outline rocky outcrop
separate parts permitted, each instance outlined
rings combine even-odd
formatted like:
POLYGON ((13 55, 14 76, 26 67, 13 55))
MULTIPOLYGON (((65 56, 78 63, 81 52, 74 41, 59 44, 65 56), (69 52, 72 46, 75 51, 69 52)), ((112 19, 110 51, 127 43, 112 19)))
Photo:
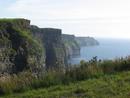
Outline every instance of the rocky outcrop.
POLYGON ((35 36, 41 40, 43 45, 44 45, 46 53, 46 68, 51 68, 49 67, 53 68, 51 67, 55 68, 60 67, 65 67, 67 60, 66 58, 65 47, 62 41, 61 32, 63 32, 59 29, 49 28, 39 28, 35 26, 30 27, 32 28, 32 31, 34 35, 35 36))
POLYGON ((80 55, 80 46, 86 46, 93 45, 97 45, 98 43, 94 38, 86 37, 76 37, 73 35, 62 34, 62 30, 61 29, 47 28, 40 28, 36 26, 32 26, 30 25, 30 21, 25 19, 1 19, 0 22, 0 73, 5 73, 3 72, 11 73, 15 73, 20 72, 24 70, 29 70, 33 72, 36 72, 43 71, 45 67, 48 68, 63 68, 67 66, 67 62, 70 57, 80 55))
POLYGON ((79 56, 80 54, 80 47, 76 40, 76 37, 74 35, 70 35, 64 34, 62 35, 62 39, 64 43, 66 51, 67 57, 68 58, 70 58, 74 56, 79 56))
POLYGON ((36 40, 35 39, 32 35, 30 31, 30 22, 29 20, 21 19, 1 19, 0 22, 0 71, 1 73, 6 72, 10 73, 15 72, 19 72, 27 69, 28 70, 34 71, 39 70, 44 66, 44 53, 42 45, 36 40))
POLYGON ((99 42, 92 37, 76 37, 76 39, 77 43, 81 46, 92 46, 99 45, 99 42))

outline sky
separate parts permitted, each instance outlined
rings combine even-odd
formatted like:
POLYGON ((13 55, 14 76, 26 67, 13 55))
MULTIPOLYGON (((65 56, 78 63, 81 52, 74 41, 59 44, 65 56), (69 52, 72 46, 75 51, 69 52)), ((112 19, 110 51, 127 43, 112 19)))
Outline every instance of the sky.
POLYGON ((77 36, 89 36, 102 38, 121 38, 130 39, 130 0, 0 0, 0 9, 1 15, 0 13, 0 18, 23 18, 31 20, 31 24, 36 25, 42 28, 50 27, 54 28, 58 28, 62 29, 62 32, 66 34, 73 34, 77 36))

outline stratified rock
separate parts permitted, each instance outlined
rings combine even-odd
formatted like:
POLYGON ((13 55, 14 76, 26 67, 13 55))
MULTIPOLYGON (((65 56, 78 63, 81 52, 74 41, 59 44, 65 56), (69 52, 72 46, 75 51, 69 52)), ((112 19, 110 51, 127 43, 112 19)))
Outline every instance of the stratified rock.
POLYGON ((30 31, 30 21, 25 19, 0 19, 0 71, 1 73, 6 72, 10 73, 24 71, 22 70, 27 70, 36 71, 42 69, 40 68, 44 66, 44 59, 42 47, 40 43, 36 40, 35 39, 32 35, 30 31))
POLYGON ((32 31, 34 35, 35 36, 41 40, 43 45, 44 45, 46 53, 46 67, 49 68, 65 67, 66 63, 66 56, 64 44, 63 44, 61 35, 61 31, 60 29, 48 28, 39 28, 35 26, 30 27, 32 28, 32 31))
POLYGON ((76 40, 75 36, 74 35, 70 35, 64 34, 62 35, 62 39, 64 43, 66 51, 67 57, 69 58, 73 56, 79 56, 80 54, 80 47, 76 40))

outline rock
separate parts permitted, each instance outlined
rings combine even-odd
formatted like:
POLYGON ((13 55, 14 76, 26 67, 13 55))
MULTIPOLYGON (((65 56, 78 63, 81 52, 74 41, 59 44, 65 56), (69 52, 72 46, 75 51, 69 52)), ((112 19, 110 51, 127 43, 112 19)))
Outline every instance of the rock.
POLYGON ((76 39, 77 43, 81 46, 90 46, 99 45, 99 42, 92 37, 76 37, 76 39))
POLYGON ((35 26, 30 27, 32 28, 32 31, 34 35, 35 36, 41 40, 44 47, 45 47, 46 55, 46 68, 54 68, 65 67, 66 63, 66 55, 63 42, 62 43, 62 39, 61 35, 62 31, 60 29, 48 28, 39 28, 35 26))
POLYGON ((40 43, 36 40, 35 39, 32 35, 30 31, 30 21, 25 19, 0 19, 0 53, 1 57, 0 64, 0 70, 1 74, 3 72, 13 73, 16 72, 20 72, 27 69, 30 70, 35 71, 39 69, 40 70, 44 65, 44 59, 42 47, 40 43))
POLYGON ((63 68, 67 67, 68 63, 67 63, 69 58, 73 56, 77 56, 80 55, 80 47, 83 46, 98 45, 99 43, 94 38, 90 37, 76 37, 73 35, 62 34, 62 30, 61 29, 47 28, 40 28, 36 26, 32 25, 30 25, 30 20, 22 19, 0 19, 0 73, 17 73, 25 70, 29 70, 33 72, 34 73, 38 73, 42 71, 46 68, 63 68))
POLYGON ((79 56, 80 54, 80 47, 76 40, 76 37, 74 35, 70 35, 64 34, 62 35, 62 39, 65 45, 66 53, 68 58, 71 58, 73 56, 79 56))

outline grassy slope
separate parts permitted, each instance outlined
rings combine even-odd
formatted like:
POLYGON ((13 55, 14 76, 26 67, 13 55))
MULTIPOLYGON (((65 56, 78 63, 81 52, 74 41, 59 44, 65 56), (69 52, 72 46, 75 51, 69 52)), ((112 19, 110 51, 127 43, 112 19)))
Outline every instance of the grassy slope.
POLYGON ((36 90, 32 90, 27 92, 5 96, 0 97, 1 98, 130 98, 130 71, 128 72, 121 72, 114 75, 106 75, 97 79, 90 79, 88 80, 75 83, 72 83, 68 85, 63 85, 53 86, 49 88, 43 88, 36 90))

